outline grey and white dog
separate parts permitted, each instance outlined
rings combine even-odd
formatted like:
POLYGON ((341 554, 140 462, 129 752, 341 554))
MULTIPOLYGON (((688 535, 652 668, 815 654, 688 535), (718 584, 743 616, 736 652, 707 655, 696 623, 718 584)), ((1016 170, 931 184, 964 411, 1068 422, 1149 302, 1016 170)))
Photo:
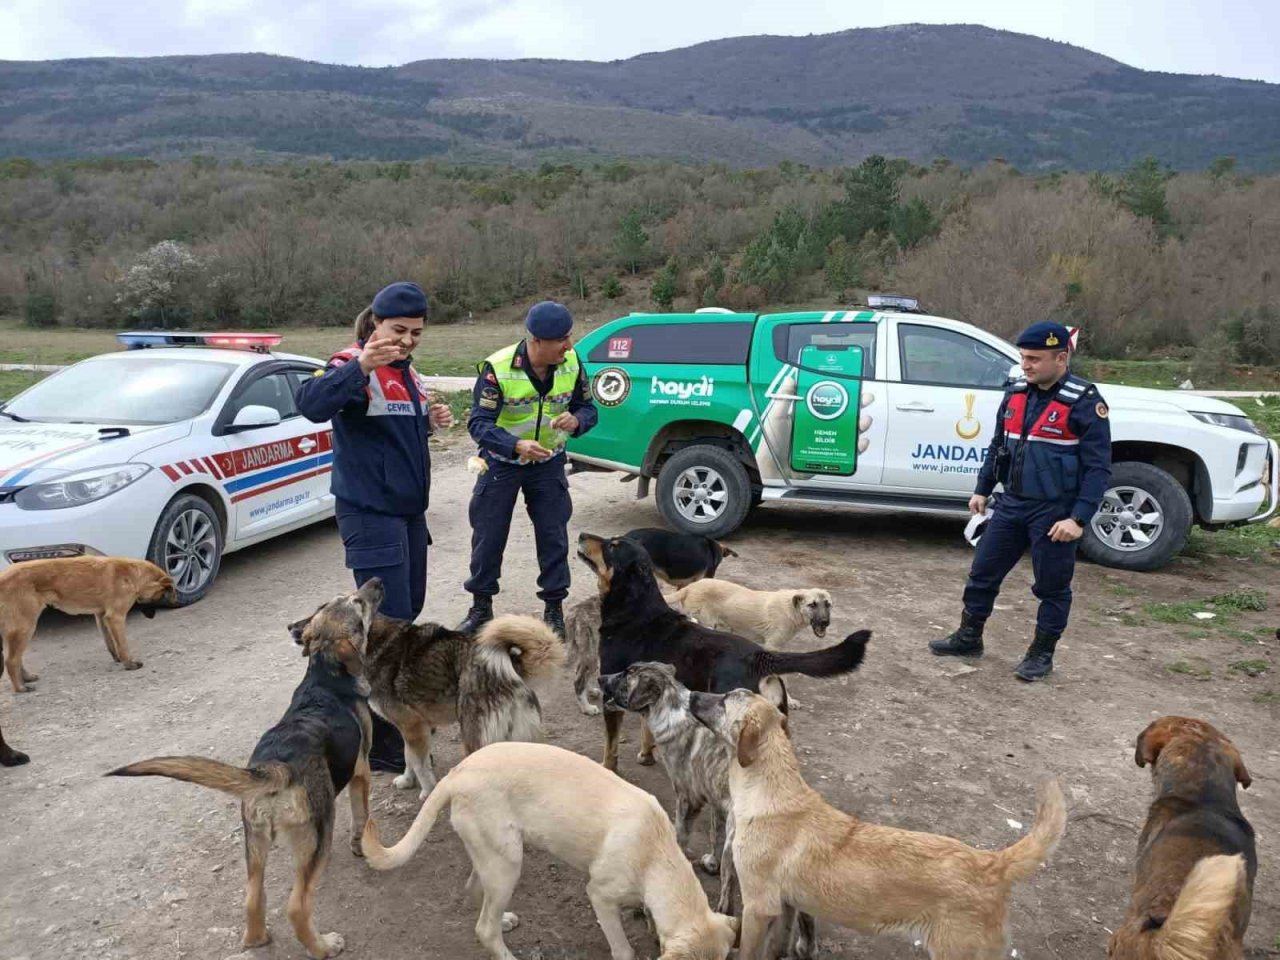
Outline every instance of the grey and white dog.
MULTIPOLYGON (((734 892, 737 887, 732 851, 734 829, 728 771, 734 759, 733 749, 692 715, 689 708, 691 692, 676 679, 673 665, 656 662, 638 662, 621 672, 599 677, 605 705, 640 713, 656 744, 658 758, 675 790, 677 808, 673 818, 678 844, 710 874, 719 874, 721 883, 716 912, 734 914, 734 892), (689 848, 689 836, 693 824, 704 807, 708 811, 711 851, 699 858, 689 848)), ((813 917, 787 907, 782 924, 771 937, 771 942, 781 947, 780 936, 790 940, 790 949, 781 952, 801 960, 811 957, 816 942, 813 917)), ((772 675, 762 678, 758 691, 784 714, 788 711, 787 691, 781 678, 772 675)))
POLYGON ((600 666, 599 653, 601 614, 601 599, 598 593, 573 604, 566 610, 565 627, 566 632, 565 639, 569 664, 573 674, 574 691, 580 710, 584 715, 593 716, 601 712, 601 692, 598 681, 600 666))

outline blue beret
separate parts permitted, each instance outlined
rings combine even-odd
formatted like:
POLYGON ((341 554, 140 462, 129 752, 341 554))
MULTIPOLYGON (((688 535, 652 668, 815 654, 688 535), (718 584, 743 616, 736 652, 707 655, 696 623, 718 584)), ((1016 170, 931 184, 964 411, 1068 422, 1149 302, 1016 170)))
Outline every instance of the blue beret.
POLYGON ((1066 327, 1062 324, 1050 321, 1042 321, 1029 326, 1018 338, 1015 342, 1016 347, 1032 350, 1070 350, 1070 334, 1066 327))
POLYGON ((396 282, 385 287, 377 293, 372 303, 372 311, 378 318, 405 317, 425 317, 427 313, 427 301, 425 293, 417 284, 410 282, 396 282))
POLYGON ((536 304, 529 310, 525 320, 525 327, 532 336, 541 339, 554 340, 567 337, 572 327, 573 321, 569 310, 562 305, 553 301, 544 301, 536 304))

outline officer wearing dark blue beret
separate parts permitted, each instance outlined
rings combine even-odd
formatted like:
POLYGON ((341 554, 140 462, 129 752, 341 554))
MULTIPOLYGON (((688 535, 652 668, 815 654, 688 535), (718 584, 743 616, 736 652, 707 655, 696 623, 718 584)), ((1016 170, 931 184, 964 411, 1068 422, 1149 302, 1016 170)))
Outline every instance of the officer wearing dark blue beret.
POLYGON ((1004 578, 1029 548, 1034 572, 1033 593, 1040 602, 1034 639, 1014 673, 1024 681, 1037 681, 1051 673, 1056 645, 1067 624, 1072 596, 1071 588, 1077 544, 1097 510, 1111 479, 1111 444, 1107 405, 1094 386, 1069 371, 1070 335, 1065 325, 1047 321, 1030 325, 1017 339, 1023 376, 1009 384, 999 410, 995 431, 969 507, 973 514, 986 513, 988 499, 999 483, 1003 488, 977 546, 963 598, 964 610, 959 629, 944 639, 929 642, 930 651, 938 655, 982 656, 983 631, 1004 578))
POLYGON ((572 318, 567 308, 551 300, 533 305, 525 318, 526 338, 491 355, 480 364, 467 428, 479 447, 486 468, 476 481, 469 508, 472 536, 470 575, 464 586, 473 595, 472 607, 457 629, 471 633, 493 618, 492 597, 496 594, 517 493, 522 492, 533 525, 539 566, 538 596, 544 603, 544 621, 564 637, 563 602, 570 586, 568 524, 572 508, 565 468, 565 441, 594 427, 597 415, 578 356, 572 347, 572 318))

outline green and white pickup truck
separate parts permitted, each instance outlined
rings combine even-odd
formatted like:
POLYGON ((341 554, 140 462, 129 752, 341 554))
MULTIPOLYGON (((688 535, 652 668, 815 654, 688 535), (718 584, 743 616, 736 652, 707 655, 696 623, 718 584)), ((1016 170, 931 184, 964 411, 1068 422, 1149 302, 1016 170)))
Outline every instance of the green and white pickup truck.
MULTIPOLYGON (((567 445, 575 468, 621 471, 638 476, 637 497, 644 497, 656 477, 658 510, 674 529, 721 537, 736 529, 762 500, 964 516, 1009 376, 1017 376, 1018 349, 969 323, 917 313, 913 300, 868 298, 875 309, 762 315, 703 310, 690 314, 634 314, 602 325, 577 344, 600 413, 598 427, 567 445)), ((1262 520, 1275 512, 1280 448, 1263 436, 1239 408, 1222 400, 1182 392, 1099 385, 1112 414, 1113 482, 1081 545, 1087 557, 1107 565, 1138 570, 1158 569, 1180 551, 1193 525, 1214 528, 1262 520)))

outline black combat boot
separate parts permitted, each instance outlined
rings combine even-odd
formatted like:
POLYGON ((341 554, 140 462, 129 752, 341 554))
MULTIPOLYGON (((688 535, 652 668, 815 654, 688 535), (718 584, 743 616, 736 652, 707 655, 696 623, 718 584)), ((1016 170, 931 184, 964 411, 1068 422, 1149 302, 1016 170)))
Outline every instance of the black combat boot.
POLYGON ((456 628, 457 631, 468 634, 475 634, 482 626, 494 619, 491 596, 473 595, 473 603, 464 620, 460 622, 456 628))
POLYGON ((984 621, 980 621, 964 611, 961 618, 961 625, 955 632, 942 639, 930 641, 928 645, 931 653, 941 656, 955 656, 978 657, 984 653, 983 640, 984 621))
POLYGON ((543 621, 563 640, 566 635, 562 605, 560 601, 545 601, 543 621))
POLYGON ((1053 655, 1060 635, 1049 633, 1037 628, 1033 641, 1020 664, 1015 669, 1015 675, 1023 681, 1032 682, 1046 678, 1053 670, 1053 655))

